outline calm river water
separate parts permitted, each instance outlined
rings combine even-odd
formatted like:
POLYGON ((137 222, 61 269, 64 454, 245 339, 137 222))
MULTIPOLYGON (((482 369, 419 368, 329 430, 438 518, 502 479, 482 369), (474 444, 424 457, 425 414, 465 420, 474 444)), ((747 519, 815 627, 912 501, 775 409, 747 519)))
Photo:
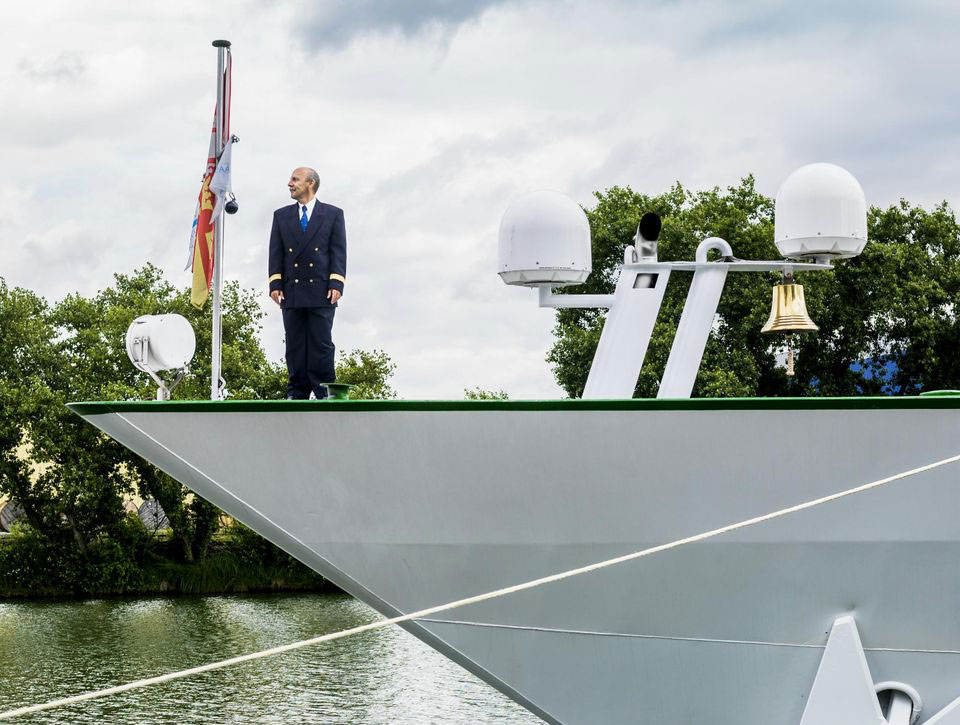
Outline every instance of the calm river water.
MULTIPOLYGON (((15 720, 26 723, 326 723, 368 725, 438 723, 505 723, 531 725, 542 722, 396 626, 270 658, 15 720)), ((6 710, 218 660, 374 621, 380 615, 345 595, 312 594, 51 602, 0 603, 0 710, 6 710)))

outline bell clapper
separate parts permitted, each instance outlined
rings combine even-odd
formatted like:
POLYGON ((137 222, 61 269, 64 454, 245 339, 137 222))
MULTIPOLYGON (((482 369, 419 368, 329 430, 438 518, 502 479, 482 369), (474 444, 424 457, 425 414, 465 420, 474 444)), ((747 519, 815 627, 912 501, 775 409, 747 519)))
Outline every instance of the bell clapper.
MULTIPOLYGON (((794 345, 795 341, 795 333, 791 332, 786 335, 786 375, 789 377, 795 377, 795 349, 794 345)), ((782 276, 782 284, 787 285, 791 285, 795 283, 794 277, 792 271, 785 270, 782 276)))

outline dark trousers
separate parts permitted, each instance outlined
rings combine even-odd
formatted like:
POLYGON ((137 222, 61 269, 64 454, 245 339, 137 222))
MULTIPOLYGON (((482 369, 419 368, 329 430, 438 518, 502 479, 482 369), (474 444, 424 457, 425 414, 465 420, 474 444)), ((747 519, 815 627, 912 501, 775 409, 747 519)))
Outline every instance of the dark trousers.
POLYGON ((321 307, 284 308, 282 312, 285 332, 285 354, 288 371, 287 397, 306 400, 312 390, 317 398, 326 397, 325 383, 335 382, 335 349, 331 336, 335 307, 321 307))

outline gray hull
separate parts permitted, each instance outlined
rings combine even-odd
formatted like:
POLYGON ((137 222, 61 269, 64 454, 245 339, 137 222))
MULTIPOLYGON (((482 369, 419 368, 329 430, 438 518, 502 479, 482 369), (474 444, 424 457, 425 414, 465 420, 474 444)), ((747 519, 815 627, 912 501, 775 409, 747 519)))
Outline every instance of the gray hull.
MULTIPOLYGON (((217 403, 77 404, 71 407, 95 425, 387 616, 404 613, 520 582, 715 528, 927 464, 960 453, 960 400, 928 399, 846 401, 650 401, 458 404, 378 403, 217 403)), ((960 466, 947 466, 862 494, 704 542, 410 624, 408 630, 550 722, 749 725, 798 724, 831 626, 844 613, 855 616, 875 681, 898 680, 914 686, 924 699, 924 720, 960 694, 960 466)))

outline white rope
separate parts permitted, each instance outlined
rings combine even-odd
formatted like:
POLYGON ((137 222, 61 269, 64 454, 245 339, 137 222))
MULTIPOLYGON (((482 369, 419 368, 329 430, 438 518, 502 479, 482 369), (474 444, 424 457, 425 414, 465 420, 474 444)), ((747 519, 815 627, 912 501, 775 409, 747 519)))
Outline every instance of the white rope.
POLYGON ((532 580, 486 593, 465 598, 402 615, 296 642, 179 671, 143 679, 121 685, 54 700, 46 703, 0 712, 0 720, 38 712, 175 680, 343 638, 478 603, 534 588, 698 542, 877 488, 902 479, 960 461, 959 454, 945 459, 839 492, 719 528, 585 566, 532 580))

